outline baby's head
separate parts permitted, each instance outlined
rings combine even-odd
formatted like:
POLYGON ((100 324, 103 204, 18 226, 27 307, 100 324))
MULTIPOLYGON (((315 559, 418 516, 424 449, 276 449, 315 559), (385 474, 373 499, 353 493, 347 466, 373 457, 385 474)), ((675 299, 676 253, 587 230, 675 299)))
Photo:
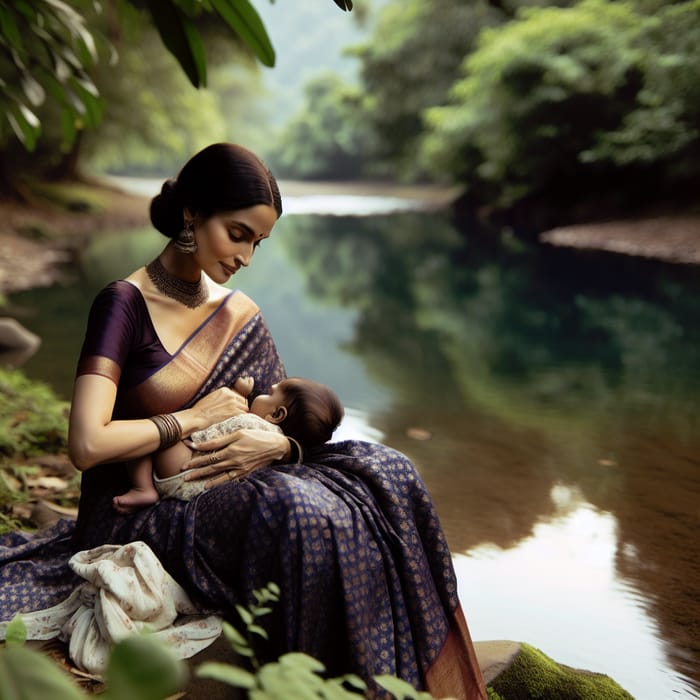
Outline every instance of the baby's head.
POLYGON ((344 409, 336 394, 327 386, 309 379, 292 377, 273 385, 269 394, 263 394, 256 397, 251 404, 250 411, 263 418, 278 425, 286 435, 297 440, 303 447, 313 447, 327 442, 343 418, 344 409))

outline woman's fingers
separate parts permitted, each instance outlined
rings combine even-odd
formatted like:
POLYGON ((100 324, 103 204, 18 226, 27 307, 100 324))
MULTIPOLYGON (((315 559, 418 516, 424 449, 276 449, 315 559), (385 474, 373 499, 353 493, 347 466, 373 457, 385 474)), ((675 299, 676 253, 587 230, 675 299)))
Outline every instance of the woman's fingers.
POLYGON ((209 480, 205 483, 204 488, 207 489, 220 485, 229 481, 236 481, 237 475, 232 471, 227 471, 209 480))

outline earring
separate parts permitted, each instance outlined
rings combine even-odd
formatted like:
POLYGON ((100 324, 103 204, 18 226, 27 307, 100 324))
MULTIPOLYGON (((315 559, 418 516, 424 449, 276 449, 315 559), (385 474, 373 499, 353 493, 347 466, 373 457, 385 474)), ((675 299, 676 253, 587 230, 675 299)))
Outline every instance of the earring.
POLYGON ((197 251, 197 245, 194 234, 194 222, 190 220, 186 222, 184 227, 174 239, 174 247, 180 252, 186 254, 191 254, 197 251))

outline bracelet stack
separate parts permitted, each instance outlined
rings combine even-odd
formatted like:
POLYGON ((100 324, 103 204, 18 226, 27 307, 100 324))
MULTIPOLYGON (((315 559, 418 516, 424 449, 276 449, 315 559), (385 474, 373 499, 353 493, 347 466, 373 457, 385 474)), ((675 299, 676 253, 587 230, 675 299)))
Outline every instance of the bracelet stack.
POLYGON ((182 428, 175 416, 171 414, 161 414, 149 418, 156 426, 158 430, 160 438, 160 442, 159 449, 164 449, 171 446, 182 439, 182 428))

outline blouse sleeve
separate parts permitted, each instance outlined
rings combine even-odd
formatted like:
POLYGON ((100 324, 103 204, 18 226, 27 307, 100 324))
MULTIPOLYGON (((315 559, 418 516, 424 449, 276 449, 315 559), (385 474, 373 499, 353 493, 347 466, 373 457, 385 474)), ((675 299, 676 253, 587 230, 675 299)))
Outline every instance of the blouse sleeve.
POLYGON ((94 300, 89 314, 86 332, 78 364, 76 375, 95 374, 103 376, 118 384, 137 331, 138 316, 135 295, 141 294, 135 287, 127 282, 122 281, 112 283, 103 289, 94 300))

